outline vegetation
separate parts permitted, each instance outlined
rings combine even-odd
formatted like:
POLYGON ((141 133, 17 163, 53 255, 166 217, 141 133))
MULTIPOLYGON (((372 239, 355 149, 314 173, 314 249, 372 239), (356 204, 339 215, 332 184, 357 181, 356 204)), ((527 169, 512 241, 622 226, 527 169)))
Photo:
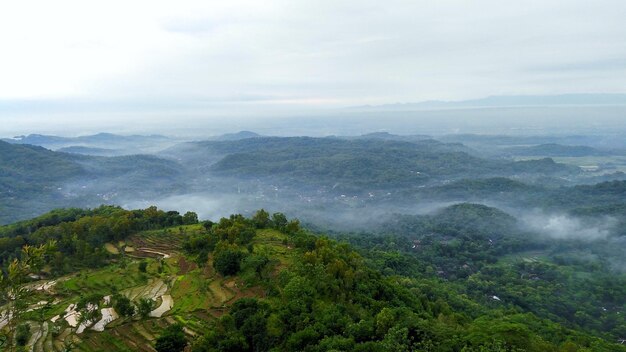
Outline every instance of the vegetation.
POLYGON ((87 206, 108 201, 122 191, 128 194, 142 195, 178 190, 183 187, 176 180, 181 173, 180 166, 173 162, 152 156, 142 155, 115 157, 108 158, 76 155, 51 151, 39 146, 12 144, 0 140, 0 225, 22 219, 26 219, 61 206, 87 206))
POLYGON ((49 270, 51 274, 60 274, 74 271, 78 268, 87 267, 93 268, 106 264, 106 260, 109 255, 104 248, 105 243, 119 241, 138 231, 176 226, 184 224, 184 217, 175 211, 165 212, 153 207, 142 210, 127 211, 119 207, 107 206, 102 206, 92 210, 80 210, 76 209, 58 210, 30 220, 20 222, 0 228, 0 263, 6 263, 19 256, 21 247, 25 245, 40 245, 55 240, 57 250, 49 264, 49 270))
POLYGON ((377 230, 379 235, 340 235, 341 242, 303 230, 297 220, 290 220, 283 214, 260 210, 249 218, 237 214, 214 222, 184 224, 184 215, 152 208, 130 211, 114 207, 61 211, 0 228, 6 239, 20 237, 32 246, 6 258, 7 274, 3 276, 3 309, 13 309, 13 318, 4 329, 10 346, 18 346, 44 322, 71 335, 80 350, 128 350, 150 344, 158 351, 181 351, 188 346, 194 351, 268 351, 272 350, 341 351, 625 351, 624 346, 616 342, 626 326, 623 316, 626 278, 599 260, 583 260, 581 254, 587 244, 536 239, 521 230, 515 218, 498 209, 476 204, 455 204, 429 216, 398 216, 377 230), (54 324, 48 322, 74 302, 82 323, 93 324, 103 318, 99 311, 88 307, 112 307, 121 317, 100 331, 79 332, 63 320, 54 324), (32 291, 28 276, 33 273, 62 278, 52 293, 56 303, 40 307, 35 304, 43 298, 53 301, 46 293, 32 291), (66 251, 83 241, 93 253, 105 252, 98 265, 86 265, 78 251, 66 251), (74 270, 52 270, 59 255, 77 265, 74 270), (100 249, 114 241, 117 254, 100 249), (123 234, 102 229, 113 227, 129 230, 123 234), (174 302, 161 313, 154 313, 170 300, 174 302))
POLYGON ((322 139, 302 137, 292 138, 258 138, 241 140, 234 143, 215 142, 198 144, 197 148, 226 150, 230 153, 211 168, 216 172, 230 175, 241 174, 295 180, 308 185, 339 183, 342 190, 349 191, 358 191, 365 187, 371 189, 405 188, 442 178, 457 179, 470 176, 475 177, 494 175, 502 176, 523 173, 537 174, 542 173, 554 174, 575 172, 574 168, 555 163, 550 159, 515 162, 508 162, 482 159, 457 150, 456 146, 449 146, 435 141, 414 143, 369 139, 364 140, 322 139))
POLYGON ((166 328, 162 334, 158 337, 156 341, 155 348, 158 352, 182 352, 187 344, 187 340, 184 333, 182 325, 178 324, 174 324, 166 328))

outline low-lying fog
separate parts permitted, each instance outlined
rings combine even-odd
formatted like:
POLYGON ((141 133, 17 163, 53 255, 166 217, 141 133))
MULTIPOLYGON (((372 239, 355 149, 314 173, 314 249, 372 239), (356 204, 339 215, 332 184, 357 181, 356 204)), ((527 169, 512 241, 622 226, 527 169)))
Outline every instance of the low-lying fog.
MULTIPOLYGON (((237 194, 213 193, 193 193, 176 195, 161 198, 141 200, 126 200, 121 203, 124 208, 145 208, 153 204, 164 210, 195 211, 201 219, 214 221, 234 213, 250 215, 257 210, 263 208, 271 212, 282 212, 291 217, 299 218, 304 223, 311 224, 323 230, 344 231, 372 231, 398 214, 409 215, 432 215, 452 205, 463 203, 462 200, 445 202, 427 201, 412 204, 380 205, 376 204, 356 205, 340 201, 325 204, 302 201, 290 201, 282 198, 268 199, 237 194)), ((618 220, 608 216, 594 218, 581 218, 561 212, 551 212, 536 208, 530 210, 495 202, 486 201, 479 204, 500 209, 516 219, 520 230, 555 239, 569 239, 590 241, 606 239, 617 232, 618 220)))

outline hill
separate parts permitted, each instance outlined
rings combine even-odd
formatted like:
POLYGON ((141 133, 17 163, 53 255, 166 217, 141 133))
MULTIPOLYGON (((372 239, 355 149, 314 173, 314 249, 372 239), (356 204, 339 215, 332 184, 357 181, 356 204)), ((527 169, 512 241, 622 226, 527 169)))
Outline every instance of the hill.
POLYGON ((73 137, 65 137, 36 134, 3 139, 4 142, 15 144, 24 144, 40 146, 53 150, 60 151, 65 148, 71 148, 67 152, 74 152, 79 151, 79 154, 96 155, 103 155, 103 150, 115 148, 115 154, 106 153, 107 156, 114 155, 123 155, 147 153, 153 153, 173 145, 180 142, 180 140, 160 135, 121 135, 109 133, 98 133, 98 134, 73 137))
POLYGON ((119 195, 132 195, 139 196, 159 192, 166 193, 170 190, 181 189, 182 185, 177 179, 181 172, 181 167, 174 162, 151 156, 139 155, 108 158, 78 155, 51 151, 37 146, 13 144, 0 141, 0 223, 5 223, 34 216, 60 206, 93 206, 110 201, 119 195))
POLYGON ((224 134, 215 138, 214 139, 214 140, 223 141, 231 141, 244 139, 251 138, 257 138, 262 136, 254 132, 248 131, 238 131, 240 132, 224 134))
POLYGON ((60 148, 56 151, 68 153, 87 155, 102 156, 115 156, 121 154, 117 149, 98 148, 81 146, 69 146, 67 147, 60 148))
POLYGON ((386 139, 357 139, 292 137, 288 138, 264 137, 228 142, 198 142, 182 144, 164 151, 163 156, 174 158, 202 173, 211 173, 218 176, 245 179, 268 179, 272 182, 295 185, 302 187, 331 187, 340 192, 357 192, 404 187, 414 187, 430 183, 473 177, 524 175, 530 178, 542 175, 574 175, 579 172, 578 168, 556 163, 549 159, 534 161, 513 162, 480 158, 462 151, 460 145, 443 143, 432 140, 421 140, 409 142, 386 139))
POLYGON ((559 157, 571 157, 594 156, 600 156, 613 155, 613 153, 609 151, 599 150, 598 149, 586 146, 572 146, 550 143, 548 144, 544 144, 528 147, 511 147, 503 150, 503 152, 511 155, 530 156, 559 157))
MULTIPOLYGON (((540 311, 533 313, 520 306, 505 292, 485 297, 483 283, 499 278, 488 265, 464 285, 421 273, 422 263, 407 253, 375 246, 360 246, 360 254, 347 244, 309 233, 280 213, 270 214, 261 210, 249 219, 237 214, 214 222, 198 223, 194 213, 163 212, 155 208, 131 211, 110 207, 96 209, 63 211, 0 229, 3 248, 20 248, 10 242, 20 238, 35 246, 56 238, 56 243, 21 253, 22 261, 29 254, 33 264, 22 274, 25 281, 21 285, 29 295, 5 296, 2 311, 10 310, 12 318, 3 322, 1 329, 17 331, 15 342, 38 351, 59 351, 69 347, 84 351, 181 351, 187 343, 192 351, 244 351, 297 350, 390 351, 427 349, 439 351, 553 351, 589 349, 596 351, 624 351, 626 347, 612 342, 610 334, 552 320, 540 311), (114 226, 124 226, 125 232, 114 231, 114 226)), ((507 215, 490 208, 474 205, 460 205, 445 210, 441 216, 464 213, 480 217, 485 214, 505 219, 507 215)), ((546 267, 537 266, 526 270, 544 270, 542 275, 549 281, 546 267)), ((4 280, 3 292, 14 285, 4 280)), ((360 237, 362 241, 376 241, 377 237, 360 237)), ((15 254, 3 257, 3 266, 15 254)), ((619 298, 620 291, 611 294, 619 298)))

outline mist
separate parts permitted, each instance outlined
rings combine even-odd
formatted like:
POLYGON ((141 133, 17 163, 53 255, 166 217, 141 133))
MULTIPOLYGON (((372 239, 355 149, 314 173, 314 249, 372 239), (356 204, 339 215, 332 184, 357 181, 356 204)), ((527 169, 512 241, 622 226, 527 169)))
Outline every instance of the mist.
POLYGON ((529 229, 542 235, 555 239, 574 239, 578 240, 591 241, 607 239, 613 234, 618 223, 617 219, 610 217, 603 217, 596 219, 583 219, 574 217, 564 214, 547 214, 537 210, 530 213, 525 214, 520 217, 520 221, 529 229))
POLYGON ((240 130, 248 130, 269 136, 352 136, 381 131, 398 134, 426 134, 435 136, 451 134, 486 134, 521 135, 553 135, 600 134, 607 135, 626 134, 626 121, 622 118, 626 113, 626 106, 606 106, 498 107, 416 109, 409 107, 389 111, 382 107, 373 107, 360 111, 345 109, 300 106, 276 107, 261 105, 234 107, 230 109, 219 108, 158 110, 95 112, 90 108, 83 112, 30 112, 25 106, 24 111, 3 111, 0 103, 0 116, 5 123, 0 128, 0 137, 10 137, 35 133, 72 137, 93 134, 105 131, 120 134, 160 134, 176 138, 203 140, 209 137, 240 130))

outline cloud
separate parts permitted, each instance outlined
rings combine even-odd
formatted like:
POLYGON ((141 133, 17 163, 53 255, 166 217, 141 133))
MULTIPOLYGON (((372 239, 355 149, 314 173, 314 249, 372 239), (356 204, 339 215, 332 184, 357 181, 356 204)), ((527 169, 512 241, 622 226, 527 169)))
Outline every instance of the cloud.
POLYGON ((0 61, 0 100, 25 99, 75 99, 124 105, 127 101, 158 103, 164 101, 172 102, 172 109, 197 102, 232 103, 240 97, 276 97, 262 100, 264 105, 296 104, 307 107, 334 107, 429 100, 455 100, 493 95, 601 92, 623 92, 626 27, 622 25, 626 12, 626 3, 618 0, 603 0, 595 2, 562 0, 508 3, 494 0, 466 1, 314 1, 181 1, 174 6, 167 1, 111 1, 95 4, 72 0, 60 0, 55 2, 11 1, 0 3, 0 41, 3 51, 0 61))
POLYGON ((582 219, 562 214, 547 214, 537 211, 526 214, 520 216, 523 224, 532 230, 555 239, 577 239, 590 241, 601 239, 605 239, 612 234, 617 223, 615 219, 611 218, 593 219, 582 219))

